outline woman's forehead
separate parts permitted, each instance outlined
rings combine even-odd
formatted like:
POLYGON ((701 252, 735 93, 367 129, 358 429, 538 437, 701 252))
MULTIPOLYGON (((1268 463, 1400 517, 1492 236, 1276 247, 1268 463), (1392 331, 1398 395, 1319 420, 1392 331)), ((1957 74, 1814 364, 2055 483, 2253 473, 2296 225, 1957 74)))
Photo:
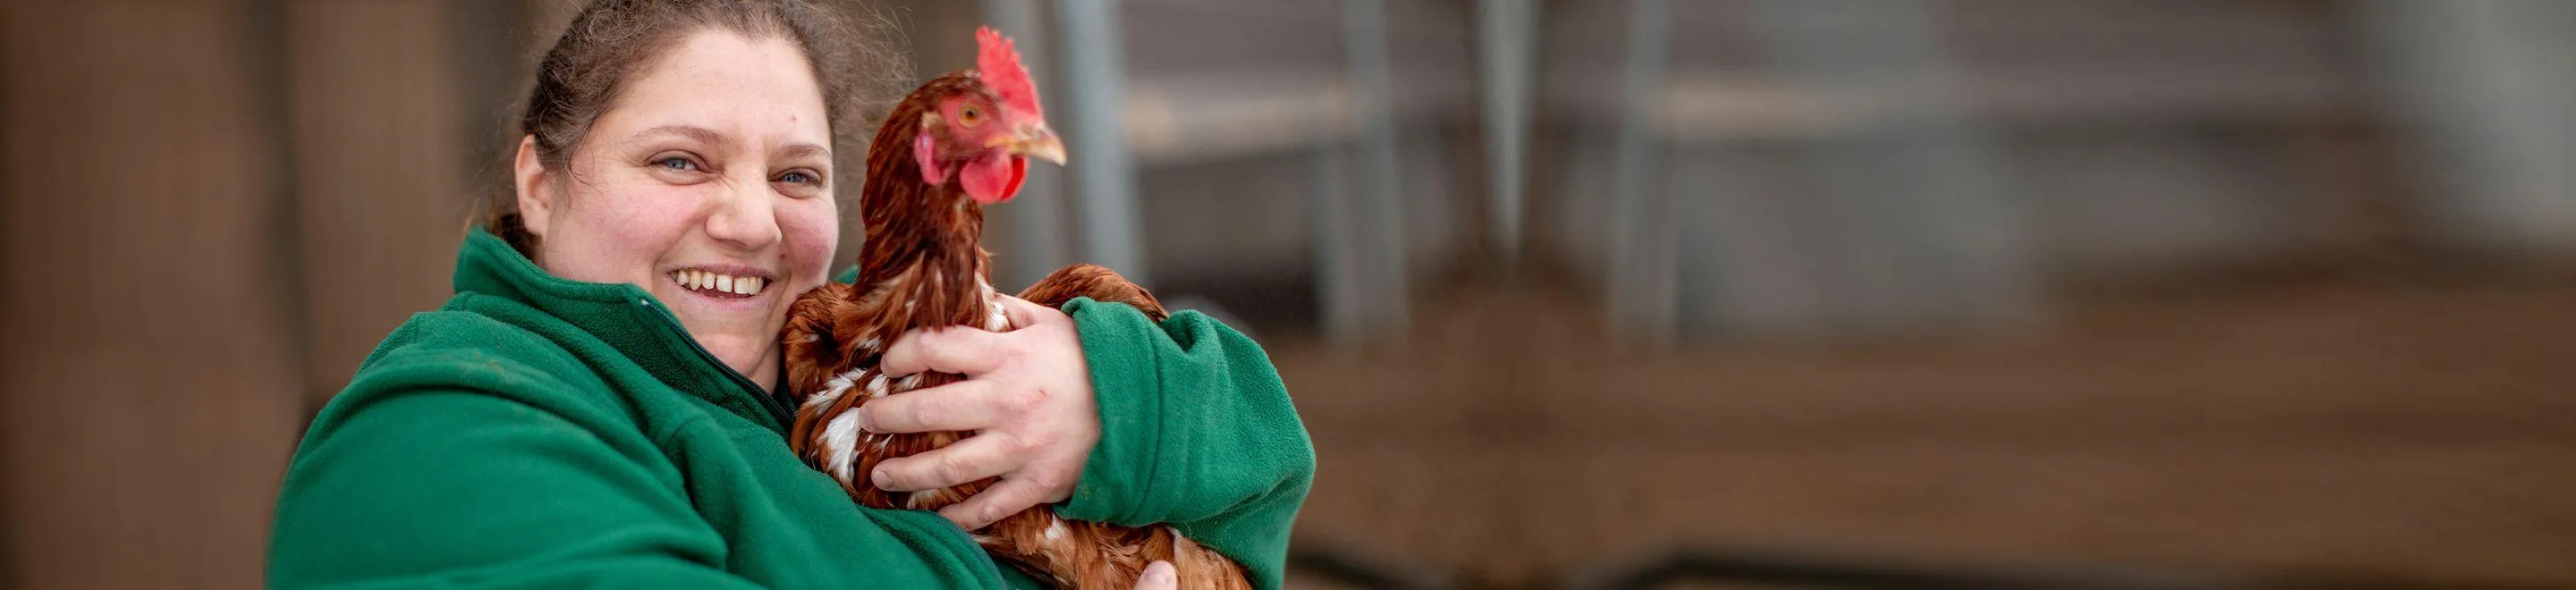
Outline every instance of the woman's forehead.
POLYGON ((830 129, 819 86, 805 57, 790 41, 774 38, 754 40, 730 32, 712 31, 696 34, 666 52, 624 85, 618 102, 602 115, 596 129, 629 136, 656 129, 693 129, 697 139, 747 141, 776 146, 795 144, 829 145, 830 129))

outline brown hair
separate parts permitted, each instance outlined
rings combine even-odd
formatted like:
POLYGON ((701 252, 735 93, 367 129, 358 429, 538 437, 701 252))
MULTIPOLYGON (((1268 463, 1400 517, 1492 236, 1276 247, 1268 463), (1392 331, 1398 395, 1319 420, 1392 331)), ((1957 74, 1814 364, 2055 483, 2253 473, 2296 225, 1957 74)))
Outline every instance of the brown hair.
MULTIPOLYGON (((870 15, 851 6, 856 15, 815 0, 590 0, 539 62, 525 109, 503 153, 501 170, 511 169, 520 136, 534 136, 534 149, 541 165, 549 171, 569 171, 570 155, 585 140, 591 124, 614 105, 624 84, 690 35, 706 30, 727 31, 754 38, 776 38, 791 41, 803 52, 821 89, 840 170, 853 170, 859 152, 851 144, 865 139, 850 126, 883 110, 891 100, 884 92, 911 79, 906 59, 893 47, 898 41, 891 22, 870 15)), ((504 180, 486 196, 477 222, 524 253, 533 255, 535 242, 519 216, 515 183, 504 180)))

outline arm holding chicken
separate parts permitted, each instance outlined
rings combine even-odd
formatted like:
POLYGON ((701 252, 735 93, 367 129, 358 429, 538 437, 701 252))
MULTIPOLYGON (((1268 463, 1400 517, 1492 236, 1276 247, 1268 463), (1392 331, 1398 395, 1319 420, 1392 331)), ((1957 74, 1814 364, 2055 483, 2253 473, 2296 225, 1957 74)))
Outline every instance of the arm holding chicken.
POLYGON ((1277 373, 1256 344, 1199 313, 1168 314, 1144 289, 1101 266, 1077 265, 1058 270, 1016 298, 1004 297, 990 285, 989 255, 979 247, 984 208, 1014 197, 1031 158, 1062 163, 1067 155, 1046 124, 1031 78, 1008 39, 987 28, 978 32, 977 68, 935 78, 897 104, 872 142, 860 202, 865 234, 853 280, 812 290, 793 304, 783 336, 789 388, 798 402, 789 442, 801 459, 834 478, 859 504, 880 508, 937 510, 964 527, 997 559, 1057 587, 1125 586, 1140 578, 1150 561, 1171 560, 1178 578, 1195 587, 1278 587, 1291 522, 1311 480, 1314 453, 1277 373))
POLYGON ((1246 567, 1257 587, 1275 588, 1281 578, 1292 520, 1310 485, 1315 465, 1311 443, 1267 355, 1250 339, 1202 314, 1185 310, 1159 322, 1133 307, 1082 298, 1063 303, 1064 311, 1013 298, 1002 298, 1016 331, 1001 333, 953 329, 916 330, 891 346, 885 360, 890 371, 963 372, 966 382, 894 395, 864 407, 866 419, 890 431, 966 428, 980 433, 950 447, 881 463, 871 481, 891 491, 931 489, 998 475, 1003 482, 940 512, 970 531, 1037 504, 1056 504, 1056 512, 1072 518, 1137 525, 1167 523, 1246 567))

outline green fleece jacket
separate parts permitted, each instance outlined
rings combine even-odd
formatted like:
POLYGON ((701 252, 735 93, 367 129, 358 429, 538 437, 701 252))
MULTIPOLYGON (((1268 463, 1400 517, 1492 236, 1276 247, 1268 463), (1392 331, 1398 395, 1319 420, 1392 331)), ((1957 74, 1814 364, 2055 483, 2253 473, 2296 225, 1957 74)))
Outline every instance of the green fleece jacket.
MULTIPOLYGON (((272 587, 359 586, 373 587, 962 588, 1031 587, 1035 583, 989 558, 963 531, 931 512, 868 509, 853 504, 830 479, 799 462, 786 443, 787 406, 701 349, 658 301, 634 285, 581 283, 550 276, 496 237, 476 231, 461 248, 452 298, 440 311, 419 314, 389 336, 311 425, 286 473, 272 531, 268 575, 272 587)), ((1069 502, 1053 507, 1068 518, 1131 524, 1168 523, 1245 565, 1261 588, 1278 587, 1292 520, 1312 481, 1313 449, 1274 368, 1254 342, 1199 313, 1183 311, 1158 325, 1131 308, 1082 299, 1068 305, 1090 366, 1104 431, 1069 502)))

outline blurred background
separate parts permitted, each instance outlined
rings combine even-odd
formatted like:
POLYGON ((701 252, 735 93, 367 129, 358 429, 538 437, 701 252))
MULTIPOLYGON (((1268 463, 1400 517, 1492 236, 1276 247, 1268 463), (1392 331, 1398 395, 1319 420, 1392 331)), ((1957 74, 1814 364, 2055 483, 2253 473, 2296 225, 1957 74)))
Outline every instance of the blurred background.
MULTIPOLYGON (((2576 587, 2576 59, 2576 1, 2530 0, 876 0, 867 9, 896 20, 924 75, 967 67, 972 26, 988 21, 1019 37, 1075 157, 1071 169, 1037 169, 1024 197, 992 213, 999 283, 1016 287, 1070 261, 1104 262, 1178 303, 1219 312, 1269 347, 1313 435, 1321 470, 1296 532, 1295 587, 2576 587)), ((0 7, 0 349, 0 585, 31 588, 256 587, 277 480, 306 421, 390 329, 442 301, 474 192, 488 189, 532 61, 572 14, 564 3, 505 0, 24 0, 0 7)))

